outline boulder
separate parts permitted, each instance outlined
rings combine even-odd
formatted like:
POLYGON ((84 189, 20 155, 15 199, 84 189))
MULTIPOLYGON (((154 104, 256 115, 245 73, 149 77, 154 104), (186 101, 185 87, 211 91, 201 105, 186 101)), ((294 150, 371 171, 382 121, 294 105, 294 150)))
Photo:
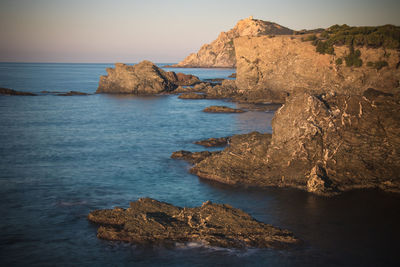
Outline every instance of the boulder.
POLYGON ((177 207, 167 203, 148 198, 143 198, 130 203, 130 207, 126 209, 118 208, 92 211, 88 216, 89 221, 99 225, 97 236, 102 239, 128 242, 141 245, 165 245, 174 246, 178 243, 196 242, 204 245, 228 248, 246 248, 250 247, 265 248, 284 248, 301 243, 292 233, 258 221, 243 211, 224 204, 215 204, 210 201, 204 202, 201 207, 187 208, 177 207))

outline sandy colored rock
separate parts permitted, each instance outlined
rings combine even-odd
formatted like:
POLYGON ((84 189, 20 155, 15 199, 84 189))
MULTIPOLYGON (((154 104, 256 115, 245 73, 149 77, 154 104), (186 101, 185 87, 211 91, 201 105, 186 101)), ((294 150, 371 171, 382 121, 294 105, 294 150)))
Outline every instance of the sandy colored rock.
POLYGON ((380 48, 376 49, 364 47, 357 47, 361 53, 361 58, 364 63, 362 67, 347 67, 344 63, 340 65, 335 64, 336 59, 342 58, 349 53, 349 48, 345 46, 334 46, 335 55, 321 54, 317 53, 314 45, 310 42, 303 42, 300 36, 276 36, 272 38, 265 36, 258 37, 241 37, 234 40, 236 52, 237 68, 236 86, 239 92, 263 92, 259 96, 266 98, 270 97, 274 102, 279 99, 283 102, 287 93, 305 92, 316 93, 333 92, 345 94, 360 94, 368 88, 374 88, 381 91, 391 90, 399 86, 400 72, 398 68, 400 60, 400 51, 380 48), (388 66, 379 70, 366 66, 368 61, 374 62, 384 60, 388 62, 388 66), (266 95, 269 91, 270 96, 266 95))
POLYGON ((227 32, 221 32, 216 40, 209 44, 203 45, 197 53, 190 54, 182 61, 171 67, 221 67, 234 68, 236 64, 234 43, 233 42, 234 38, 241 36, 277 35, 282 34, 292 34, 293 31, 276 23, 259 20, 249 17, 238 22, 235 27, 227 32))
POLYGON ((107 68, 108 75, 100 77, 99 86, 96 93, 101 93, 138 94, 142 95, 151 94, 155 94, 167 92, 171 92, 179 86, 184 86, 196 84, 200 81, 196 76, 183 74, 183 73, 166 72, 149 61, 144 61, 132 66, 120 63, 116 63, 114 68, 107 68))
POLYGON ((241 113, 245 112, 244 110, 232 108, 225 106, 211 106, 207 107, 203 110, 204 112, 213 113, 241 113))
POLYGON ((100 225, 97 235, 101 239, 129 242, 136 244, 151 245, 174 245, 178 243, 196 242, 210 246, 230 248, 245 248, 249 247, 268 248, 285 248, 292 245, 299 244, 299 240, 289 231, 280 229, 264 223, 257 221, 248 214, 240 210, 224 204, 215 204, 209 201, 204 202, 202 206, 193 208, 185 208, 177 207, 167 203, 148 198, 143 198, 131 203, 128 209, 117 208, 113 209, 92 211, 88 216, 89 221, 100 225))
POLYGON ((229 184, 240 184, 256 186, 278 186, 298 188, 321 195, 332 195, 342 191, 358 188, 380 188, 387 191, 400 192, 400 123, 400 92, 386 93, 369 88, 362 96, 355 95, 327 94, 317 96, 307 93, 301 93, 290 96, 287 101, 276 113, 272 123, 273 135, 254 133, 231 138, 230 145, 220 153, 207 158, 195 165, 191 172, 203 178, 210 179, 229 184))

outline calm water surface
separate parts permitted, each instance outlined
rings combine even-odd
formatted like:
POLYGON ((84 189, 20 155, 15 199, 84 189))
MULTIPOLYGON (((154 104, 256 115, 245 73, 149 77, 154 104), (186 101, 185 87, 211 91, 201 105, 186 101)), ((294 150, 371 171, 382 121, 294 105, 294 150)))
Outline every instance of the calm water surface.
MULTIPOLYGON (((0 96, 0 265, 5 266, 180 266, 395 266, 399 263, 400 218, 400 196, 376 191, 355 191, 333 198, 322 198, 292 189, 276 189, 260 190, 248 188, 237 188, 201 180, 188 173, 189 164, 170 158, 171 152, 181 149, 199 151, 203 148, 191 143, 202 138, 217 137, 253 131, 270 132, 273 113, 251 112, 240 114, 207 114, 200 111, 206 106, 223 104, 234 107, 234 103, 215 100, 181 100, 174 96, 141 97, 98 95, 65 97, 50 95, 35 96, 0 96), (150 197, 181 206, 196 206, 207 200, 220 203, 227 203, 244 210, 259 220, 289 229, 304 241, 303 245, 289 250, 251 249, 246 251, 201 247, 191 244, 174 248, 155 247, 151 248, 140 248, 127 244, 96 239, 96 228, 87 221, 86 216, 91 210, 116 207, 128 207, 129 202, 141 197, 150 197)), ((111 64, 44 64, 0 63, 0 86, 29 92, 74 90, 91 93, 95 92, 99 78, 111 64)), ((235 71, 230 69, 178 69, 180 71, 197 75, 202 79, 226 77, 235 71)))

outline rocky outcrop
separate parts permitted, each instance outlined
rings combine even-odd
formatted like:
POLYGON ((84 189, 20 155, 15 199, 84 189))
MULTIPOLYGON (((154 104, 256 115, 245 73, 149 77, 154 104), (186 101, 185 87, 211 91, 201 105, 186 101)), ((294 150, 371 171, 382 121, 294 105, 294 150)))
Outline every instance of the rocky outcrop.
POLYGON ((283 248, 299 243, 298 239, 290 232, 259 222, 243 211, 224 204, 215 204, 209 201, 205 202, 202 206, 193 208, 185 208, 177 207, 167 203, 148 198, 143 198, 130 203, 130 207, 126 209, 118 208, 92 211, 87 218, 92 222, 99 225, 97 236, 102 239, 129 242, 144 245, 156 245, 161 244, 173 246, 177 243, 197 242, 205 245, 229 248, 245 248, 249 247, 268 248, 283 248))
POLYGON ((100 77, 99 86, 96 93, 109 93, 142 94, 156 94, 166 92, 171 92, 179 86, 184 86, 193 85, 199 82, 199 80, 196 76, 188 75, 182 73, 166 72, 149 61, 143 61, 133 66, 131 66, 120 63, 116 63, 114 68, 107 68, 108 75, 100 77))
POLYGON ((207 147, 219 147, 226 146, 230 140, 231 137, 221 137, 219 138, 211 138, 204 140, 202 140, 194 142, 195 144, 207 147))
POLYGON ((237 23, 235 27, 227 32, 221 32, 217 39, 212 42, 213 43, 203 45, 197 53, 191 54, 182 61, 171 67, 221 67, 234 68, 236 64, 235 53, 235 47, 233 42, 234 38, 242 36, 276 35, 283 34, 292 34, 293 31, 276 23, 259 20, 249 17, 249 18, 241 20, 237 23))
POLYGON ((29 92, 25 92, 17 91, 12 89, 4 88, 0 88, 0 95, 11 95, 28 96, 35 96, 37 95, 29 92))
POLYGON ((400 192, 400 123, 400 92, 386 93, 369 88, 361 95, 325 94, 318 96, 307 93, 301 93, 290 96, 287 101, 276 113, 272 123, 273 135, 256 133, 232 137, 229 146, 222 152, 205 159, 194 166, 191 172, 203 178, 215 180, 223 183, 262 186, 284 186, 300 188, 316 194, 329 195, 356 188, 380 188, 387 191, 400 192))
POLYGON ((365 63, 360 67, 347 67, 343 58, 351 52, 349 46, 334 46, 334 55, 316 53, 316 47, 310 42, 304 42, 301 36, 276 36, 272 38, 266 36, 254 37, 241 37, 234 40, 236 53, 237 69, 236 85, 239 92, 260 92, 260 96, 266 98, 271 97, 272 100, 284 100, 286 94, 300 91, 314 93, 333 92, 347 94, 357 94, 361 95, 364 90, 371 87, 383 91, 390 90, 399 86, 400 74, 399 68, 400 52, 392 49, 357 47, 361 53, 360 59, 365 63), (379 70, 368 65, 367 62, 385 62, 389 65, 379 70))
POLYGON ((175 159, 179 159, 187 161, 192 164, 198 163, 206 158, 219 153, 218 151, 214 152, 205 151, 197 152, 193 152, 182 150, 180 150, 172 153, 171 158, 175 159))
POLYGON ((203 111, 205 112, 212 113, 242 113, 246 111, 240 109, 236 109, 224 106, 208 106, 210 107, 206 107, 203 111))

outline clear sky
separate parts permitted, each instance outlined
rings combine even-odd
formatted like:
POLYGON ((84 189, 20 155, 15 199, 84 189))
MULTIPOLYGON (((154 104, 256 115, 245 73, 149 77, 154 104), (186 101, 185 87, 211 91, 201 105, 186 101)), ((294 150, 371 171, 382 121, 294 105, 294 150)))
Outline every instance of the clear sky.
POLYGON ((156 62, 178 62, 191 52, 196 52, 202 44, 207 43, 215 39, 221 31, 226 31, 232 28, 238 20, 251 16, 258 19, 272 21, 295 30, 327 27, 334 24, 367 25, 400 24, 400 0, 306 0, 302 1, 286 0, 161 0, 0 0, 0 61, 15 62, 136 62, 146 59, 156 62))

